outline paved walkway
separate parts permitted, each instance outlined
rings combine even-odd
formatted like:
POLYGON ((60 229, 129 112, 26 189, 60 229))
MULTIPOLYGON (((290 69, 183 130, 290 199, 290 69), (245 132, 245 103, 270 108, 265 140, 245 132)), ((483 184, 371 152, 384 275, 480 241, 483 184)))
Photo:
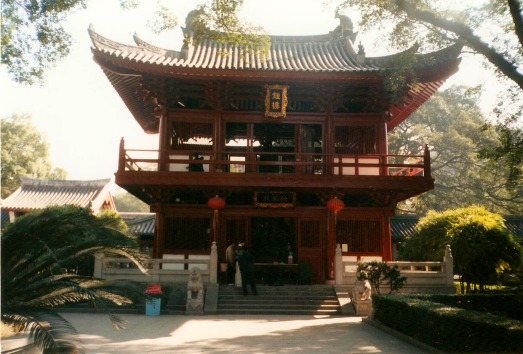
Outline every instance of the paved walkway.
POLYGON ((420 349, 364 322, 358 317, 285 316, 215 315, 195 316, 173 315, 150 316, 125 314, 120 317, 128 321, 125 329, 119 331, 112 328, 109 318, 105 314, 63 313, 64 317, 71 322, 78 332, 87 352, 100 354, 111 353, 152 353, 156 354, 171 353, 391 353, 399 354, 426 353, 420 349))

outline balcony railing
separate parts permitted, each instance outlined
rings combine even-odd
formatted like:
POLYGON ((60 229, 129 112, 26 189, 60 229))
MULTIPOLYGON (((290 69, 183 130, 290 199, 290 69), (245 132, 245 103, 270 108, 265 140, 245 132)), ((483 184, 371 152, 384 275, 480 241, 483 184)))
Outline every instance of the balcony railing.
POLYGON ((430 177, 430 153, 426 146, 424 155, 387 155, 381 154, 359 155, 314 153, 264 152, 251 152, 229 151, 220 152, 187 150, 163 152, 159 150, 147 150, 125 149, 123 141, 120 146, 119 172, 134 171, 149 171, 183 173, 190 170, 189 166, 201 163, 204 172, 217 173, 269 173, 292 174, 334 175, 345 176, 421 176, 430 177), (192 158, 197 151, 204 160, 196 160, 192 158))

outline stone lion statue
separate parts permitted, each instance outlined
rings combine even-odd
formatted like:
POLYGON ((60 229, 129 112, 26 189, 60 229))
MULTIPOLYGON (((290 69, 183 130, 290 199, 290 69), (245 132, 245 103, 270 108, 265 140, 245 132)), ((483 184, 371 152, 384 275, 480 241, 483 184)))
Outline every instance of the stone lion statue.
POLYGON ((196 267, 192 269, 187 286, 187 311, 202 311, 204 302, 204 291, 201 273, 199 268, 196 267))
POLYGON ((357 280, 354 285, 353 296, 353 300, 370 300, 371 296, 371 285, 369 281, 367 280, 357 280))

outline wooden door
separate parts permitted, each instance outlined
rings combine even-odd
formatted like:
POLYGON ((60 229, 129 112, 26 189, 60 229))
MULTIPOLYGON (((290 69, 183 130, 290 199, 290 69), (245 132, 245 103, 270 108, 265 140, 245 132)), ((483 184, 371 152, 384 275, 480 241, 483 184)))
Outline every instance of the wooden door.
MULTIPOLYGON (((325 280, 325 228, 323 226, 320 218, 300 218, 298 224, 297 253, 297 261, 301 266, 304 271, 308 271, 305 265, 310 265, 311 280, 312 284, 324 284, 325 280)), ((301 282, 306 282, 304 278, 301 282)))

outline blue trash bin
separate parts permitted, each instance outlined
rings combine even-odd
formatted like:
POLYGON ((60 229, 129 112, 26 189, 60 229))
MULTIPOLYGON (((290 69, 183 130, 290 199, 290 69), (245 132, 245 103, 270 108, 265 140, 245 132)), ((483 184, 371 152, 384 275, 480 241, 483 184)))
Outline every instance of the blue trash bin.
POLYGON ((149 297, 146 301, 146 315, 149 316, 158 316, 160 315, 161 303, 161 299, 159 296, 158 298, 154 297, 149 297))
POLYGON ((161 288, 159 284, 155 284, 153 285, 149 285, 144 293, 147 295, 146 304, 146 316, 156 316, 160 315, 161 303, 161 295, 163 294, 161 288))

